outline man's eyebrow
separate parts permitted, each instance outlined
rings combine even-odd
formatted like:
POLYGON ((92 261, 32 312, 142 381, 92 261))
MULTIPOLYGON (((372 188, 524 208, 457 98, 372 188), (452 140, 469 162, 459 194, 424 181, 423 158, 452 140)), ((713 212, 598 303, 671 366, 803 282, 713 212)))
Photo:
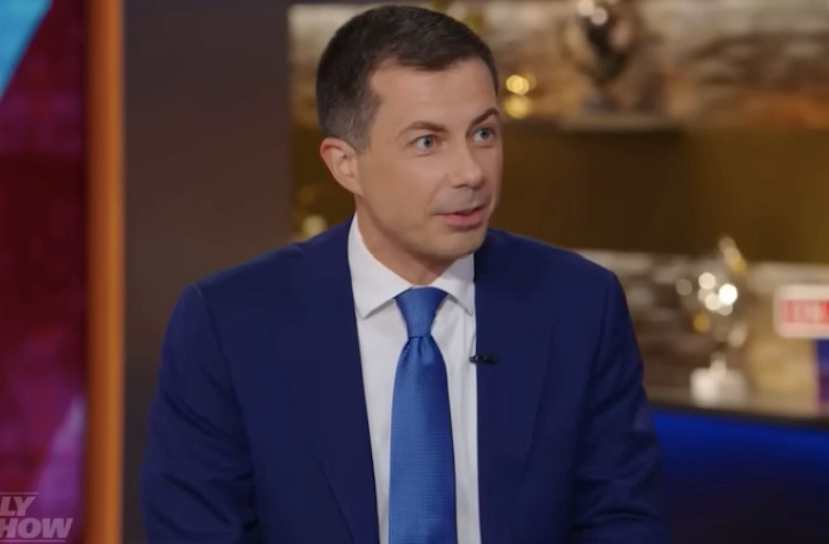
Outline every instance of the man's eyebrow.
MULTIPOLYGON (((443 125, 435 122, 420 120, 411 123, 401 130, 399 134, 400 135, 412 130, 423 130, 438 133, 444 133, 449 130, 443 125)), ((500 114, 497 108, 491 107, 473 119, 470 124, 470 128, 471 128, 492 116, 500 119, 500 114)))
POLYGON ((486 120, 490 117, 493 116, 500 119, 500 114, 497 108, 491 107, 481 114, 474 119, 470 124, 470 128, 471 128, 480 123, 486 120))
POLYGON ((409 131, 414 130, 423 130, 431 132, 439 132, 437 133, 447 132, 447 128, 443 125, 436 123, 428 121, 416 121, 406 126, 403 130, 399 131, 401 135, 409 131))

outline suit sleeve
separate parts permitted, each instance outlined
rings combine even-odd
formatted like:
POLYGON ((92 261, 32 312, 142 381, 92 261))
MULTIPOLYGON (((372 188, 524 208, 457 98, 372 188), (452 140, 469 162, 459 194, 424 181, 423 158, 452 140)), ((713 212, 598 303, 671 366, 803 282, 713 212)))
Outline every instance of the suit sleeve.
POLYGON ((239 407, 233 391, 227 365, 206 303, 197 287, 191 286, 182 293, 172 313, 164 337, 156 390, 150 407, 148 444, 143 456, 139 479, 140 502, 149 544, 256 544, 260 542, 257 535, 258 525, 253 504, 252 470, 239 407))
POLYGON ((660 451, 654 431, 648 404, 642 384, 642 363, 624 293, 615 275, 611 274, 606 298, 601 338, 592 370, 585 415, 584 432, 576 460, 577 473, 570 543, 575 544, 666 544, 667 540, 658 499, 658 481, 660 469, 660 451))

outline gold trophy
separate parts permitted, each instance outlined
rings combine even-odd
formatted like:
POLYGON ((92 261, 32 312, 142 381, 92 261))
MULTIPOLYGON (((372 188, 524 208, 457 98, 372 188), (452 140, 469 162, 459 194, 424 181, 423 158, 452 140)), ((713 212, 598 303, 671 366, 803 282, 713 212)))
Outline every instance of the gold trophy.
POLYGON ((563 53, 581 73, 589 78, 594 89, 594 94, 586 98, 584 106, 588 112, 611 112, 618 111, 620 106, 611 89, 612 84, 621 76, 640 47, 642 26, 635 0, 577 0, 572 14, 567 20, 561 32, 561 42, 563 53))
POLYGON ((581 100, 580 112, 576 117, 564 122, 587 128, 598 123, 599 128, 646 129, 659 129, 672 128, 673 124, 665 114, 664 80, 653 51, 637 0, 574 0, 572 11, 559 28, 558 41, 562 57, 590 82, 591 93, 581 100))

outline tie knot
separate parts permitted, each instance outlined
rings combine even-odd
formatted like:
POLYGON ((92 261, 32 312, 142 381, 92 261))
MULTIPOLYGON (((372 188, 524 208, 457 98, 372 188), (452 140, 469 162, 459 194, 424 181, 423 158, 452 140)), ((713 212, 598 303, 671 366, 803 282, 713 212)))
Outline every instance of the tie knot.
POLYGON ((407 326, 409 338, 430 336, 431 328, 438 307, 447 293, 440 289, 431 287, 411 288, 397 296, 396 300, 407 326))

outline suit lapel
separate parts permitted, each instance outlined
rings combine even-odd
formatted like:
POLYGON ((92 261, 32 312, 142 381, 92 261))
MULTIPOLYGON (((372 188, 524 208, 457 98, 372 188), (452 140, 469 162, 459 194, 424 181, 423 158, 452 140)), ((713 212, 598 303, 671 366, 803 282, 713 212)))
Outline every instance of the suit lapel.
POLYGON ((356 544, 379 544, 379 534, 372 457, 352 290, 347 254, 348 221, 307 243, 301 266, 301 294, 303 298, 302 311, 298 319, 297 341, 301 344, 297 361, 286 365, 295 390, 302 415, 307 419, 321 463, 356 544))
POLYGON ((509 248, 498 231, 491 231, 475 258, 476 278, 477 352, 498 355, 497 364, 479 364, 477 368, 479 486, 482 544, 502 544, 510 542, 510 506, 520 483, 523 467, 531 445, 535 418, 550 346, 549 319, 539 313, 532 297, 533 289, 509 268, 514 265, 507 252, 509 248))
MULTIPOLYGON (((297 350, 297 361, 286 365, 302 415, 308 422, 320 461, 356 544, 379 544, 379 534, 372 457, 352 290, 347 255, 347 239, 350 222, 345 222, 306 244, 300 269, 302 311, 295 321, 297 336, 302 345, 297 350)), ((550 347, 550 320, 535 310, 531 286, 521 282, 510 268, 507 243, 497 231, 492 231, 475 257, 477 352, 497 354, 498 364, 479 364, 477 369, 479 492, 482 544, 504 544, 510 541, 510 506, 520 483, 523 466, 531 445, 535 417, 550 347)))

